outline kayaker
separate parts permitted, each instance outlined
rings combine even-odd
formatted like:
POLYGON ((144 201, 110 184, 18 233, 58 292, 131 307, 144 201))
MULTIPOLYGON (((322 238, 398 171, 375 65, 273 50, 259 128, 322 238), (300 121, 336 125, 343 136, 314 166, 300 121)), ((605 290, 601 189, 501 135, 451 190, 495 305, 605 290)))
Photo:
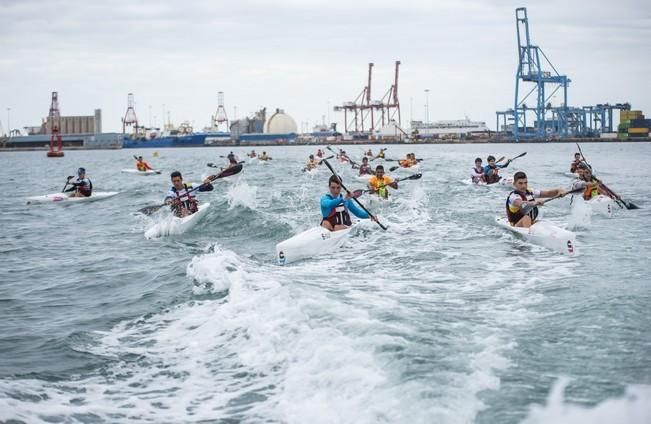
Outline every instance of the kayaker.
POLYGON ((322 217, 321 226, 331 231, 335 231, 347 229, 352 223, 349 211, 358 218, 363 219, 368 219, 369 215, 363 210, 355 205, 351 193, 347 193, 345 197, 341 195, 341 184, 338 176, 332 175, 329 180, 329 193, 322 196, 320 202, 322 217))
POLYGON ((368 163, 369 158, 365 156, 365 157, 362 158, 362 162, 360 166, 359 167, 359 174, 360 176, 367 175, 372 175, 373 173, 368 163))
POLYGON ((77 170, 77 179, 73 183, 69 182, 74 176, 69 176, 67 180, 67 185, 73 185, 70 189, 65 190, 65 192, 72 192, 71 197, 90 197, 92 193, 92 187, 93 189, 92 181, 86 177, 86 173, 85 168, 81 167, 77 170))
POLYGON ((316 168, 320 163, 320 161, 316 161, 314 155, 312 154, 310 154, 305 166, 304 170, 307 171, 309 171, 316 168))
POLYGON ((381 148, 377 155, 370 160, 372 161, 378 159, 384 159, 385 157, 385 150, 386 152, 387 148, 381 148))
POLYGON ((171 207, 173 213, 178 217, 184 217, 195 213, 198 209, 198 202, 195 195, 196 191, 203 192, 212 191, 214 188, 209 177, 204 180, 202 185, 195 191, 189 192, 193 187, 192 183, 184 183, 182 175, 178 170, 171 173, 171 178, 172 186, 165 196, 164 203, 169 204, 171 207))
POLYGON ((370 178, 368 184, 369 189, 380 197, 386 199, 387 199, 389 194, 388 192, 387 185, 395 189, 398 189, 398 183, 391 178, 387 175, 384 175, 384 168, 382 165, 378 165, 375 171, 375 175, 370 178))
POLYGON ((316 157, 321 158, 323 158, 324 154, 320 148, 319 148, 316 153, 316 157))
POLYGON ((371 148, 369 148, 365 155, 369 158, 372 158, 373 156, 373 154, 371 148))
POLYGON ((344 163, 346 162, 350 162, 350 158, 349 158, 344 150, 340 149, 340 152, 338 156, 337 156, 340 162, 344 163))
POLYGON ((506 202, 506 213, 508 221, 512 226, 528 228, 534 224, 538 214, 538 206, 544 205, 544 199, 535 199, 540 197, 547 198, 558 196, 563 196, 567 193, 560 188, 549 190, 532 190, 528 189, 528 180, 526 174, 521 171, 517 171, 513 177, 513 185, 514 189, 508 196, 506 202), (525 207, 527 209, 531 208, 526 214, 522 211, 525 207))
POLYGON ((262 155, 259 158, 259 160, 265 161, 273 159, 267 155, 266 151, 263 151, 262 155))
POLYGON ((481 182, 485 182, 484 175, 484 169, 482 165, 482 159, 478 157, 478 158, 475 159, 475 164, 474 168, 471 169, 471 177, 473 184, 477 184, 481 182))
POLYGON ((229 162, 227 167, 229 168, 231 167, 239 164, 239 158, 231 151, 227 156, 227 158, 229 162))
POLYGON ((248 152, 247 155, 249 158, 256 158, 257 156, 256 152, 254 151, 256 150, 252 150, 249 154, 248 152))
POLYGON ((510 164, 510 160, 504 164, 500 165, 496 164, 496 160, 494 156, 489 155, 487 159, 488 164, 484 168, 483 172, 485 183, 490 184, 497 183, 501 178, 499 175, 499 169, 506 168, 510 164))
POLYGON ((574 161, 571 164, 570 168, 570 172, 573 173, 577 172, 577 169, 578 167, 582 162, 580 153, 575 153, 574 157, 574 161))
POLYGON ((583 162, 577 165, 576 171, 578 174, 578 179, 572 184, 572 189, 584 188, 583 196, 584 200, 589 200, 600 195, 604 195, 613 198, 610 194, 599 182, 596 177, 593 176, 590 166, 583 162))
POLYGON ((148 170, 153 170, 150 166, 145 160, 144 162, 143 156, 138 156, 136 160, 136 167, 138 171, 143 172, 147 171, 148 170))

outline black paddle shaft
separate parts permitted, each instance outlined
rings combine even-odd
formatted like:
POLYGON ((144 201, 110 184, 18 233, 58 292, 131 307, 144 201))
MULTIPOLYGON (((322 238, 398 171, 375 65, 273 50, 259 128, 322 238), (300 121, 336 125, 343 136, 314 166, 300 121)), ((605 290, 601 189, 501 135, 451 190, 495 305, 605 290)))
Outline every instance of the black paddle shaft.
MULTIPOLYGON (((625 208, 630 210, 633 209, 639 209, 639 207, 631 202, 626 201, 608 187, 599 179, 593 175, 597 183, 601 185, 605 189, 613 196, 617 204, 621 207, 623 203, 625 208)), ((578 142, 576 144, 580 154, 583 161, 588 167, 592 168, 587 161, 578 142)))
MULTIPOLYGON (((375 216, 355 197, 351 197, 370 217, 374 219, 377 224, 384 230, 388 230, 383 224, 379 222, 375 216)), ((322 160, 334 175, 338 177, 339 182, 341 186, 347 193, 352 194, 345 186, 343 183, 342 178, 337 175, 335 171, 326 159, 322 160)))

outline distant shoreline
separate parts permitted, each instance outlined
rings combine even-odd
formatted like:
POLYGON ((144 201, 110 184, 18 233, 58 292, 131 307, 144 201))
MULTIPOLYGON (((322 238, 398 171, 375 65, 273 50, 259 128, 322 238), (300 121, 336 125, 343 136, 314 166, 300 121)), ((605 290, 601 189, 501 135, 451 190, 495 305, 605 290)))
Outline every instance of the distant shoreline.
MULTIPOLYGON (((129 148, 123 150, 146 150, 175 149, 179 148, 190 149, 206 147, 212 148, 217 147, 243 148, 252 147, 284 147, 307 146, 342 145, 439 145, 484 144, 554 144, 577 143, 644 143, 651 142, 651 138, 628 139, 624 140, 614 139, 588 138, 578 138, 574 139, 550 140, 522 140, 518 141, 505 139, 457 140, 430 140, 426 141, 420 140, 406 142, 395 140, 350 140, 333 142, 313 143, 260 143, 205 145, 199 146, 154 148, 150 147, 143 147, 140 149, 129 148)), ((0 147, 0 152, 41 151, 49 151, 48 147, 32 147, 10 147, 4 148, 0 147)), ((70 151, 113 150, 122 150, 122 147, 90 148, 79 146, 64 146, 64 150, 70 151)))

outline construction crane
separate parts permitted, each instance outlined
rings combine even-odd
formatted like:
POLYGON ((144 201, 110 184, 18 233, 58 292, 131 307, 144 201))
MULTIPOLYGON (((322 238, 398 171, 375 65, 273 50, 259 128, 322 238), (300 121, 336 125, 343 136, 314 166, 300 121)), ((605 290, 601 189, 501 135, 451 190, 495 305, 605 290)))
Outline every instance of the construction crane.
POLYGON ((400 122, 400 106, 398 98, 398 75, 400 61, 395 61, 395 74, 394 83, 380 100, 372 100, 371 94, 372 82, 372 71, 375 63, 369 63, 368 72, 367 84, 360 93, 353 101, 345 102, 339 106, 334 106, 334 111, 344 111, 344 133, 368 134, 372 134, 381 127, 397 119, 399 126, 400 122))

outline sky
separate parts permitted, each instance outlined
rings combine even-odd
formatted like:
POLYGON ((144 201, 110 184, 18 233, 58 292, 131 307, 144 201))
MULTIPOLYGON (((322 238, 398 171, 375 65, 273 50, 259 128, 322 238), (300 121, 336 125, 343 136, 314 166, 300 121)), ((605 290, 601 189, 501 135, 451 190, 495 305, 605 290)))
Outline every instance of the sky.
POLYGON ((95 108, 102 108, 103 132, 121 132, 129 93, 134 93, 140 125, 161 125, 164 110, 169 112, 173 123, 188 121, 198 130, 208 125, 217 108, 217 92, 224 91, 227 116, 241 118, 264 106, 269 112, 281 107, 296 120, 299 130, 324 121, 343 123, 343 113, 334 112, 331 107, 356 98, 366 84, 368 62, 374 62, 372 98, 379 100, 393 83, 394 62, 400 60, 399 94, 403 127, 409 128, 409 120, 425 120, 425 103, 429 103, 429 120, 464 119, 481 120, 494 130, 497 111, 513 107, 517 57, 515 7, 527 6, 532 41, 541 47, 559 72, 570 77, 569 104, 573 106, 625 102, 651 116, 651 2, 646 0, 594 1, 549 0, 524 3, 501 0, 478 1, 458 0, 284 0, 190 1, 168 0, 146 1, 0 0, 0 121, 4 129, 38 125, 48 113, 52 91, 58 91, 61 115, 92 115, 95 108))

